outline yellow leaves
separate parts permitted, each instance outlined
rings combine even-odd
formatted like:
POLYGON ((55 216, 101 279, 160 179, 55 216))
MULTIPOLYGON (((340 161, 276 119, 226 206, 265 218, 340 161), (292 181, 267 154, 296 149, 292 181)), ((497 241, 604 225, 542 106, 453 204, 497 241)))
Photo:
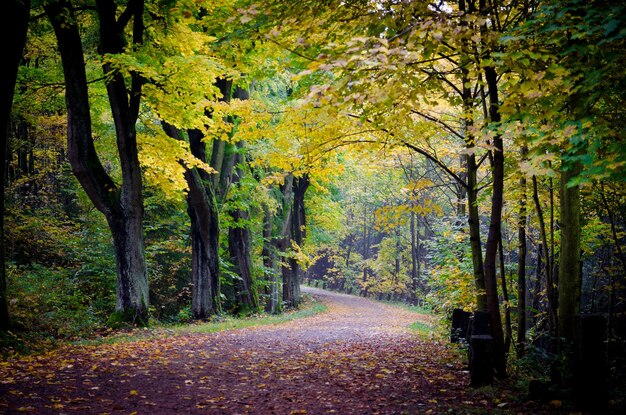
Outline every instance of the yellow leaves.
POLYGON ((299 410, 292 410, 290 413, 290 415, 303 415, 308 413, 307 410, 301 409, 297 409, 299 410))
POLYGON ((136 390, 131 390, 129 393, 130 396, 135 396, 139 395, 138 391, 136 390))
POLYGON ((146 180, 153 185, 162 189, 168 199, 179 198, 188 188, 184 175, 186 168, 197 168, 202 169, 210 173, 215 172, 212 168, 192 155, 186 142, 173 139, 161 131, 155 130, 152 135, 138 134, 138 142, 140 149, 139 155, 140 163, 144 167, 146 180))
POLYGON ((419 216, 426 216, 432 213, 435 213, 439 215, 443 215, 443 210, 434 200, 424 198, 416 202, 409 201, 403 204, 386 206, 376 209, 375 213, 375 225, 377 229, 388 230, 394 229, 397 227, 405 226, 408 222, 412 211, 419 216))

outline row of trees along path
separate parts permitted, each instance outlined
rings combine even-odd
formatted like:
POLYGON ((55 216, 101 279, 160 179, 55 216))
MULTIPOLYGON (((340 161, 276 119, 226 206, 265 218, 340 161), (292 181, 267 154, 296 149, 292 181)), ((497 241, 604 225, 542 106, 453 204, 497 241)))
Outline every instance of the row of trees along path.
POLYGON ((412 322, 432 323, 430 317, 358 297, 310 288, 303 288, 327 305, 328 312, 283 324, 206 334, 190 334, 95 346, 69 346, 44 355, 23 357, 0 363, 0 413, 75 414, 360 414, 472 413, 541 413, 541 408, 530 403, 515 402, 509 395, 489 396, 483 391, 468 389, 468 374, 460 359, 445 344, 418 338, 408 327, 412 322))

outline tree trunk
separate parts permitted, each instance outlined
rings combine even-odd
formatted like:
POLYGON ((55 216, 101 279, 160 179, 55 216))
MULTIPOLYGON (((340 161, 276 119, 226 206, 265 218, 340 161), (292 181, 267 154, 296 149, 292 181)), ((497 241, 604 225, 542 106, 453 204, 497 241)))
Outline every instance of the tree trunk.
MULTIPOLYGON (((240 278, 234 282, 236 300, 242 313, 247 314, 258 311, 259 305, 257 289, 252 272, 252 262, 250 248, 250 213, 244 208, 236 208, 231 214, 234 224, 229 230, 229 249, 233 265, 240 278)), ((243 177, 244 171, 242 167, 244 146, 243 142, 238 142, 234 145, 228 144, 229 152, 228 161, 224 161, 225 172, 221 178, 226 180, 222 187, 225 196, 228 192, 229 185, 237 186, 243 177)), ((237 87, 234 92, 233 98, 247 100, 249 95, 247 90, 237 87)), ((234 137, 237 120, 233 119, 233 130, 232 134, 234 137)))
MULTIPOLYGON (((467 40, 462 42, 461 71, 463 114, 462 122, 465 136, 466 147, 469 151, 460 163, 466 167, 467 193, 467 214, 474 279, 476 291, 476 307, 478 312, 487 312, 487 303, 483 257, 480 230, 480 220, 478 208, 478 184, 477 177, 478 169, 474 149, 476 140, 472 133, 473 122, 473 97, 469 75, 469 62, 470 47, 467 40)), ((473 12, 473 3, 468 4, 464 1, 459 1, 460 12, 473 12)))
MULTIPOLYGON (((86 77, 81 39, 71 3, 66 0, 49 2, 44 7, 54 28, 63 65, 66 89, 66 103, 68 115, 68 155, 74 173, 94 205, 106 216, 114 241, 117 263, 117 288, 116 319, 142 324, 148 323, 148 288, 142 225, 143 215, 142 180, 138 157, 135 129, 142 84, 133 77, 132 88, 129 98, 124 77, 107 63, 103 64, 104 71, 108 76, 106 87, 114 121, 122 175, 121 189, 109 177, 98 158, 93 142, 86 77)), ((100 52, 104 54, 122 53, 126 45, 123 35, 124 27, 116 21, 116 4, 110 0, 98 0, 97 10, 100 21, 100 52)), ((131 4, 134 21, 133 43, 141 43, 143 0, 131 4)))
POLYGON ((419 251, 419 227, 416 218, 416 213, 412 209, 410 217, 411 248, 411 268, 412 294, 412 299, 417 299, 418 297, 417 293, 419 286, 419 251))
POLYGON ((539 199, 537 178, 533 175, 532 179, 533 187, 533 198, 539 223, 539 228, 541 240, 542 253, 544 261, 544 271, 546 283, 546 289, 548 301, 548 317, 550 334, 554 340, 558 331, 557 326, 557 304, 554 281, 552 275, 552 267, 550 259, 550 254, 548 250, 548 246, 546 228, 543 211, 539 199))
POLYGON ((112 233, 117 263, 116 311, 120 313, 124 321, 142 325, 147 324, 148 290, 148 282, 146 276, 145 256, 143 242, 143 230, 142 223, 143 209, 140 213, 133 209, 126 209, 106 218, 112 233))
POLYGON ((477 292, 477 311, 483 312, 487 312, 487 305, 483 259, 480 231, 480 221, 477 198, 477 168, 475 156, 472 154, 467 156, 467 168, 468 190, 467 194, 468 204, 468 222, 470 238, 470 245, 472 257, 473 269, 475 285, 477 292))
MULTIPOLYGON (((188 211, 191 221, 192 267, 192 314, 195 319, 204 319, 214 314, 221 312, 219 272, 219 221, 217 203, 212 187, 203 180, 196 169, 186 170, 185 176, 189 186, 188 201, 188 211)), ((192 149, 199 145, 198 140, 193 139, 192 149)))
MULTIPOLYGON (((291 233, 292 239, 298 247, 302 247, 306 234, 306 220, 304 200, 305 194, 310 183, 308 175, 293 178, 293 199, 291 219, 291 233)), ((284 287, 283 292, 287 294, 283 299, 288 305, 294 307, 298 305, 300 301, 300 266, 295 258, 289 258, 289 265, 290 271, 286 274, 288 279, 283 281, 284 287)))
MULTIPOLYGON (((184 176, 189 188, 187 199, 187 210, 191 221, 190 234, 192 253, 192 268, 191 272, 192 298, 191 311, 193 319, 205 319, 221 311, 219 295, 219 260, 218 256, 219 246, 219 222, 217 205, 212 187, 209 183, 209 175, 204 171, 194 168, 185 170, 184 176)), ((188 131, 191 153, 202 161, 206 159, 205 145, 202 140, 203 136, 198 130, 188 131)), ((180 131, 170 124, 163 122, 163 128, 167 135, 178 140, 184 139, 180 131)))
POLYGON ((263 260, 265 283, 265 294, 267 298, 267 302, 265 306, 265 311, 274 314, 277 310, 278 303, 277 292, 278 285, 277 276, 274 265, 275 264, 273 238, 273 220, 274 218, 268 206, 264 206, 263 246, 261 255, 263 260))
POLYGON ((0 172, 2 179, 0 186, 0 330, 8 330, 11 324, 8 306, 4 244, 4 210, 7 140, 7 133, 18 70, 25 44, 28 26, 30 6, 30 0, 8 0, 4 7, 4 20, 11 23, 2 25, 2 38, 5 46, 2 54, 5 60, 5 73, 0 84, 0 145, 1 149, 0 160, 0 172))
MULTIPOLYGON (((527 182, 526 177, 522 174, 519 182, 521 194, 518 206, 519 209, 518 214, 518 268, 517 276, 518 290, 517 349, 516 347, 518 359, 524 357, 526 345, 526 266, 527 244, 526 230, 527 218, 527 199, 526 192, 527 182)), ((522 158, 525 159, 527 152, 526 146, 522 148, 522 158)))
POLYGON ((580 253, 580 215, 581 209, 580 190, 578 186, 568 186, 568 182, 579 174, 581 169, 579 163, 561 171, 560 209, 561 241, 559 264, 559 338, 563 338, 567 342, 573 341, 574 335, 575 317, 579 313, 582 279, 580 267, 581 262, 580 253))
MULTIPOLYGON (((496 263, 498 241, 501 237, 501 225, 503 202, 504 180, 504 153, 502 137, 498 133, 493 137, 492 195, 492 200, 489 231, 487 236, 484 265, 485 273, 485 284, 488 310, 490 315, 494 352, 494 367, 497 377, 506 377, 506 358, 504 348, 504 335, 502 327, 497 290, 496 263)), ((501 120, 499 109, 497 75, 494 67, 486 67, 484 71, 489 93, 489 116, 491 124, 498 125, 501 120)))
MULTIPOLYGON (((255 312, 259 309, 258 296, 252 274, 252 265, 250 247, 249 213, 243 209, 235 209, 231 214, 234 224, 229 230, 229 249, 234 267, 240 279, 235 281, 235 294, 240 307, 240 312, 246 314, 255 312)), ((233 185, 238 184, 243 174, 243 170, 237 166, 232 181, 233 185)), ((235 165, 238 166, 242 159, 241 155, 237 154, 235 158, 235 165)), ((243 149, 243 143, 238 143, 237 147, 243 149)))
POLYGON ((289 263, 289 250, 291 246, 293 211, 292 207, 293 203, 293 185, 294 177, 290 173, 284 180, 281 190, 282 201, 281 206, 281 226, 276 245, 280 253, 281 259, 282 289, 283 303, 289 306, 293 305, 295 293, 293 292, 292 273, 292 269, 289 263))
MULTIPOLYGON (((219 183, 219 173, 222 165, 223 149, 223 142, 216 139, 213 143, 210 166, 218 172, 210 175, 203 170, 193 169, 185 171, 185 177, 189 187, 188 200, 188 211, 191 221, 190 233, 192 249, 192 316, 196 319, 205 319, 222 311, 220 297, 221 289, 220 285, 219 246, 219 218, 216 187, 219 183)), ((207 162, 207 154, 204 134, 198 130, 189 130, 188 134, 191 153, 201 161, 207 162)), ((232 82, 224 79, 218 79, 216 83, 222 94, 221 101, 229 101, 232 82)))
MULTIPOLYGON (((187 171, 185 175, 189 186, 188 201, 188 212, 191 219, 192 263, 197 266, 192 266, 192 313, 195 319, 204 319, 210 316, 221 312, 219 268, 219 217, 216 197, 209 173, 193 169, 187 171), (199 252, 193 253, 194 248, 199 252)), ((199 131, 194 130, 188 132, 191 152, 197 158, 206 162, 206 145, 203 140, 204 136, 199 131)))
POLYGON ((506 283, 506 278, 502 237, 500 237, 499 246, 499 258, 500 272, 501 288, 503 300, 505 306, 504 310, 505 314, 505 330, 504 347, 505 355, 509 353, 512 340, 511 306, 510 308, 508 291, 506 283))

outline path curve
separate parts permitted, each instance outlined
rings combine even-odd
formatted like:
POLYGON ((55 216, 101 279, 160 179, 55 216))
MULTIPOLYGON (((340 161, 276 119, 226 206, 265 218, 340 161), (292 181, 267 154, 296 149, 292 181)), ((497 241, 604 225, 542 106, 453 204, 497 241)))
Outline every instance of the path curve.
POLYGON ((467 375, 441 344, 419 340, 406 326, 429 317, 362 298, 303 287, 303 291, 326 303, 328 312, 274 326, 265 326, 207 334, 193 334, 104 346, 70 347, 49 354, 0 363, 0 414, 144 414, 148 415, 197 414, 257 414, 261 415, 334 414, 385 414, 448 413, 465 400, 474 405, 466 395, 467 375))

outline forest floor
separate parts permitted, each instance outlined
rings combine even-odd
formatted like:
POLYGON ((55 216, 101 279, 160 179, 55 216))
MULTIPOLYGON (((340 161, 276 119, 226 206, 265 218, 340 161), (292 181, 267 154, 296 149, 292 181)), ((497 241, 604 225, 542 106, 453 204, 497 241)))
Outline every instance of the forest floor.
POLYGON ((210 333, 179 334, 121 343, 80 346, 67 346, 45 354, 15 358, 0 363, 0 414, 147 414, 152 415, 195 414, 532 414, 557 412, 525 400, 504 388, 471 389, 462 358, 445 344, 419 337, 407 327, 416 322, 430 324, 432 317, 357 297, 309 288, 303 288, 327 306, 328 312, 282 324, 210 333))

